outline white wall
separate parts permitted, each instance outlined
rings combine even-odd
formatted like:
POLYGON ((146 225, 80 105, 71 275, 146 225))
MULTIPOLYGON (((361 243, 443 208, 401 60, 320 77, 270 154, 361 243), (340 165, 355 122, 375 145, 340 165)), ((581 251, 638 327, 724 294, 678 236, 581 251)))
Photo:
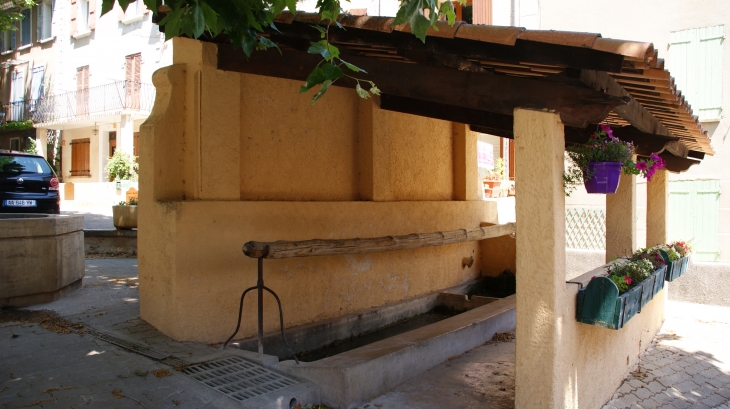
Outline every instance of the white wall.
MULTIPOLYGON (((64 9, 65 32, 60 41, 62 47, 60 59, 64 67, 63 72, 59 74, 59 79, 55 92, 76 91, 76 68, 89 65, 89 83, 91 87, 125 80, 125 56, 141 52, 141 82, 151 84, 152 73, 158 69, 172 63, 172 44, 164 42, 164 34, 159 32, 158 26, 151 22, 152 12, 146 13, 141 21, 126 25, 118 21, 118 5, 110 12, 96 20, 96 27, 90 36, 79 39, 75 39, 70 36, 70 4, 64 9)), ((101 2, 97 1, 97 13, 100 13, 101 2)))

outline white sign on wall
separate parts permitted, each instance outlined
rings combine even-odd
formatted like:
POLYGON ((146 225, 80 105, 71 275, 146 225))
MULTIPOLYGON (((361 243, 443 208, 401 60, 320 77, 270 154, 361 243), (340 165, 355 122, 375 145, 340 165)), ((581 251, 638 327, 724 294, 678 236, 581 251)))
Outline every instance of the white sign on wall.
POLYGON ((481 141, 477 141, 477 147, 478 167, 489 169, 494 169, 494 153, 493 146, 486 142, 481 141))

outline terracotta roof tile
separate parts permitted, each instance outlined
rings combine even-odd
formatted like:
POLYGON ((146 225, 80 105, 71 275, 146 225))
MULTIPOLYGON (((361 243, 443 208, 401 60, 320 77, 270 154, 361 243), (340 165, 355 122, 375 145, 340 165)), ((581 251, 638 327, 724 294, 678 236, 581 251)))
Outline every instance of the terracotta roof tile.
POLYGON ((589 33, 569 32, 549 30, 550 31, 540 30, 525 30, 517 37, 521 40, 525 40, 562 45, 576 47, 582 47, 591 48, 600 34, 589 33))
MULTIPOLYGON (((450 26, 447 21, 437 21, 436 24, 438 30, 432 29, 434 28, 429 28, 427 32, 427 36, 453 39, 459 28, 464 23, 460 21, 455 22, 455 24, 450 26)), ((411 33, 410 24, 405 24, 403 25, 395 26, 395 31, 399 31, 409 33, 411 33)))
POLYGON ((455 37, 458 38, 513 46, 521 33, 525 31, 525 29, 517 27, 509 27, 485 25, 480 25, 462 24, 456 33, 455 37))
POLYGON ((615 54, 620 54, 632 59, 643 60, 647 59, 653 52, 654 48, 652 43, 638 42, 601 38, 597 38, 592 48, 596 50, 608 52, 615 54))

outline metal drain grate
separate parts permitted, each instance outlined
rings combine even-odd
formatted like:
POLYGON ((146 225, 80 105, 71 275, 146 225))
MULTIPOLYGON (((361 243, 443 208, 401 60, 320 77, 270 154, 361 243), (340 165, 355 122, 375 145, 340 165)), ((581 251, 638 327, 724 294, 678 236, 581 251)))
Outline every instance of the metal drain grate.
POLYGON ((183 373, 200 382, 238 401, 243 401, 300 383, 298 380, 270 370, 237 356, 232 356, 225 358, 190 366, 182 370, 183 373))
POLYGON ((175 369, 177 370, 181 370, 186 367, 190 365, 190 363, 179 358, 172 356, 169 357, 161 361, 164 364, 171 366, 175 369))
POLYGON ((163 360, 170 357, 170 354, 154 350, 143 345, 135 343, 107 334, 99 332, 96 332, 97 338, 121 347, 131 351, 158 361, 163 360))

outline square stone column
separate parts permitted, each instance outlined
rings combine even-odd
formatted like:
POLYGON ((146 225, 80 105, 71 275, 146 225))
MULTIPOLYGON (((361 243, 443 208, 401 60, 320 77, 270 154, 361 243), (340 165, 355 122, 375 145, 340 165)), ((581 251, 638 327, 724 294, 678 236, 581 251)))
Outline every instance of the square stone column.
POLYGON ((47 145, 47 128, 36 128, 36 139, 35 137, 38 153, 47 159, 48 158, 47 145))
POLYGON ((668 242, 668 224, 669 182, 669 172, 665 169, 661 169, 656 172, 651 181, 647 181, 647 201, 646 234, 646 246, 651 247, 668 242))
POLYGON ((619 186, 616 193, 606 195, 606 251, 605 258, 606 262, 612 261, 618 257, 630 255, 637 248, 636 229, 637 222, 636 197, 636 176, 624 174, 622 170, 619 186))
POLYGON ((531 408, 562 408, 565 397, 559 368, 564 354, 561 348, 561 312, 564 307, 561 302, 566 291, 565 273, 565 198, 563 185, 564 159, 564 128, 558 114, 548 112, 514 109, 515 171, 518 178, 516 200, 516 276, 517 280, 516 297, 516 384, 515 407, 520 409, 531 408))

